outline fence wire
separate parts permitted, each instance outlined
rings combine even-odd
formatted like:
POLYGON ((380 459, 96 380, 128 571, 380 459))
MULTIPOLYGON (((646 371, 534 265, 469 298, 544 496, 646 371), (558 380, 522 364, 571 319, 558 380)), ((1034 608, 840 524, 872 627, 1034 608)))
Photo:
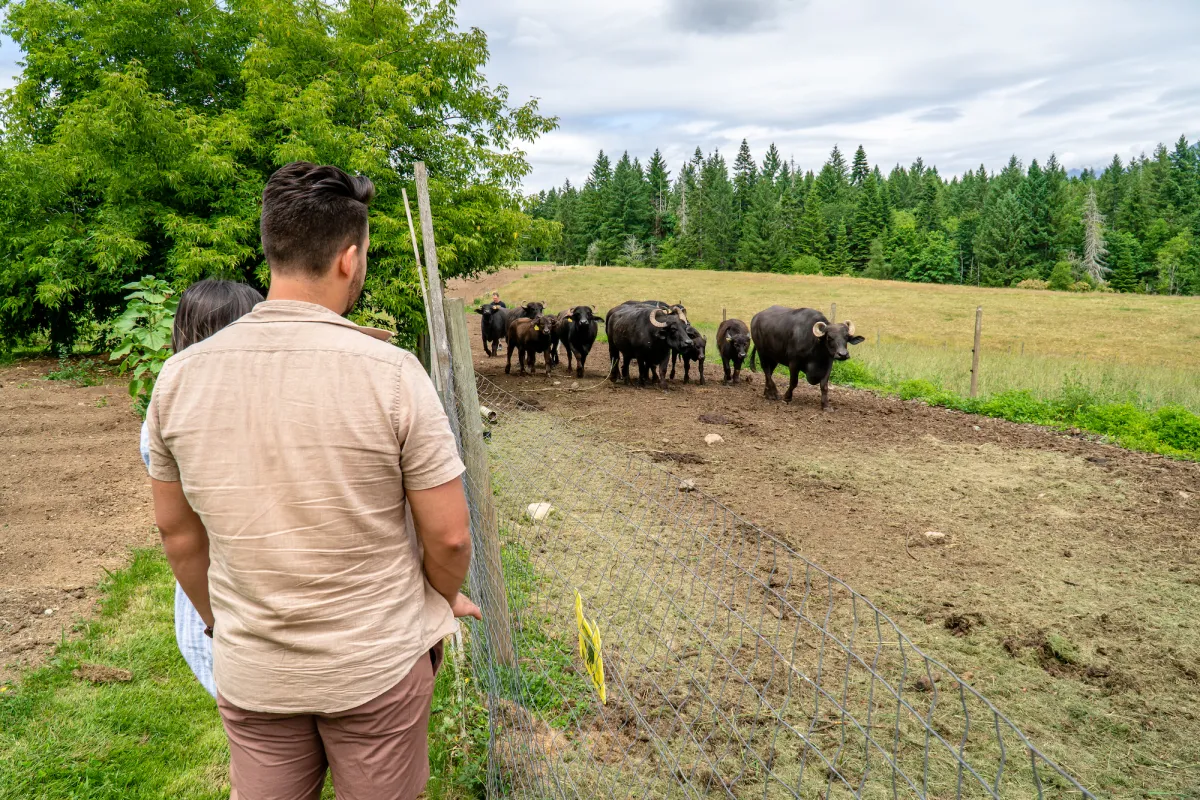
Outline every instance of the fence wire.
MULTIPOLYGON (((489 795, 506 797, 1019 798, 1093 797, 1082 786, 1038 750, 1013 723, 945 666, 923 654, 882 612, 850 587, 643 455, 609 444, 478 377, 479 401, 496 415, 483 425, 491 485, 468 484, 474 530, 498 529, 499 547, 477 547, 469 583, 486 619, 470 629, 472 669, 490 712, 489 795), (576 591, 601 634, 608 703, 602 704, 581 659, 575 608, 576 591), (549 503, 553 511, 536 521, 538 503, 549 503)), ((460 428, 469 432, 467 412, 460 403, 460 428)))

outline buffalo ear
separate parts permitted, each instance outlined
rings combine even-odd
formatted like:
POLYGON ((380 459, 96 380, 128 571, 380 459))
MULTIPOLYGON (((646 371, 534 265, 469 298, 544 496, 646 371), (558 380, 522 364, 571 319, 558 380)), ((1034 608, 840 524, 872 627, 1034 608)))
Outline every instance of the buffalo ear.
POLYGON ((601 322, 605 321, 605 317, 601 315, 597 314, 594 314, 593 317, 596 320, 601 322))
POLYGON ((865 341, 865 337, 861 336, 852 336, 847 339, 849 344, 856 345, 861 343, 865 341))
POLYGON ((485 313, 484 308, 485 307, 481 306, 474 309, 474 313, 480 314, 481 315, 485 313))

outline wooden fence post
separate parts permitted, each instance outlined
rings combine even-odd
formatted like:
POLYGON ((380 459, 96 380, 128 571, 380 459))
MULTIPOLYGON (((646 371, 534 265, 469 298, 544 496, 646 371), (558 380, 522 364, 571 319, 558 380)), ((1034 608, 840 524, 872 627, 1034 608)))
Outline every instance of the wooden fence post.
POLYGON ((435 382, 442 393, 442 401, 447 413, 453 432, 459 437, 459 425, 454 406, 454 388, 448 337, 446 331, 443 288, 441 283, 430 205, 427 170, 424 162, 419 161, 414 164, 422 238, 424 247, 430 306, 426 310, 431 329, 431 351, 435 356, 435 370, 438 378, 435 382))
POLYGON ((831 305, 830 323, 836 323, 837 309, 837 305, 834 301, 831 305))
POLYGON ((487 448, 483 435, 483 423, 472 360, 464 303, 461 299, 451 298, 446 301, 444 321, 449 334, 456 406, 461 410, 460 427, 462 452, 467 470, 465 486, 472 513, 471 526, 473 552, 470 583, 473 597, 484 610, 484 623, 491 652, 498 663, 510 667, 515 664, 511 622, 502 567, 498 519, 493 498, 487 448))
MULTIPOLYGON (((436 386, 441 377, 436 356, 433 350, 429 349, 430 343, 434 337, 433 320, 429 312, 430 304, 428 285, 425 274, 423 270, 409 202, 406 189, 402 187, 402 197, 405 207, 406 215, 425 308, 428 334, 425 340, 425 349, 421 355, 421 360, 427 371, 433 378, 436 386)), ((439 392, 442 387, 438 386, 439 392)))
POLYGON ((974 399, 977 395, 979 366, 979 357, 982 321, 982 306, 978 306, 976 310, 974 337, 974 341, 972 353, 972 361, 970 387, 970 397, 974 399))
POLYGON ((727 312, 725 307, 722 307, 722 322, 725 322, 727 319, 727 312))

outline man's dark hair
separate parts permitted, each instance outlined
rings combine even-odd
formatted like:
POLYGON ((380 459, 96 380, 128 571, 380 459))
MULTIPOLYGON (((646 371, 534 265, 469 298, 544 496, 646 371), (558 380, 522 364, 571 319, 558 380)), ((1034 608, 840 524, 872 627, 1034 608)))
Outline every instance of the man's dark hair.
POLYGON ((318 279, 326 274, 338 252, 349 245, 365 243, 368 229, 368 206, 376 192, 371 180, 362 176, 351 176, 337 167, 295 161, 279 169, 271 177, 264 188, 260 232, 265 257, 272 270, 318 279))
POLYGON ((172 350, 177 353, 189 346, 209 337, 252 310, 264 298, 257 290, 247 284, 225 280, 206 279, 193 284, 183 292, 176 310, 172 334, 172 350))

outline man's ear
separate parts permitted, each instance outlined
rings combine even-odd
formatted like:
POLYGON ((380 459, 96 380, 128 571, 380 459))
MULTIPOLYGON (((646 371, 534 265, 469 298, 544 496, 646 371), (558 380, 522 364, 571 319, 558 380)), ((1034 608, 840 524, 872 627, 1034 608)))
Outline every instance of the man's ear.
POLYGON ((342 251, 338 259, 336 266, 339 272, 339 277, 347 279, 352 279, 358 271, 358 254, 361 247, 357 244, 352 244, 342 251))

